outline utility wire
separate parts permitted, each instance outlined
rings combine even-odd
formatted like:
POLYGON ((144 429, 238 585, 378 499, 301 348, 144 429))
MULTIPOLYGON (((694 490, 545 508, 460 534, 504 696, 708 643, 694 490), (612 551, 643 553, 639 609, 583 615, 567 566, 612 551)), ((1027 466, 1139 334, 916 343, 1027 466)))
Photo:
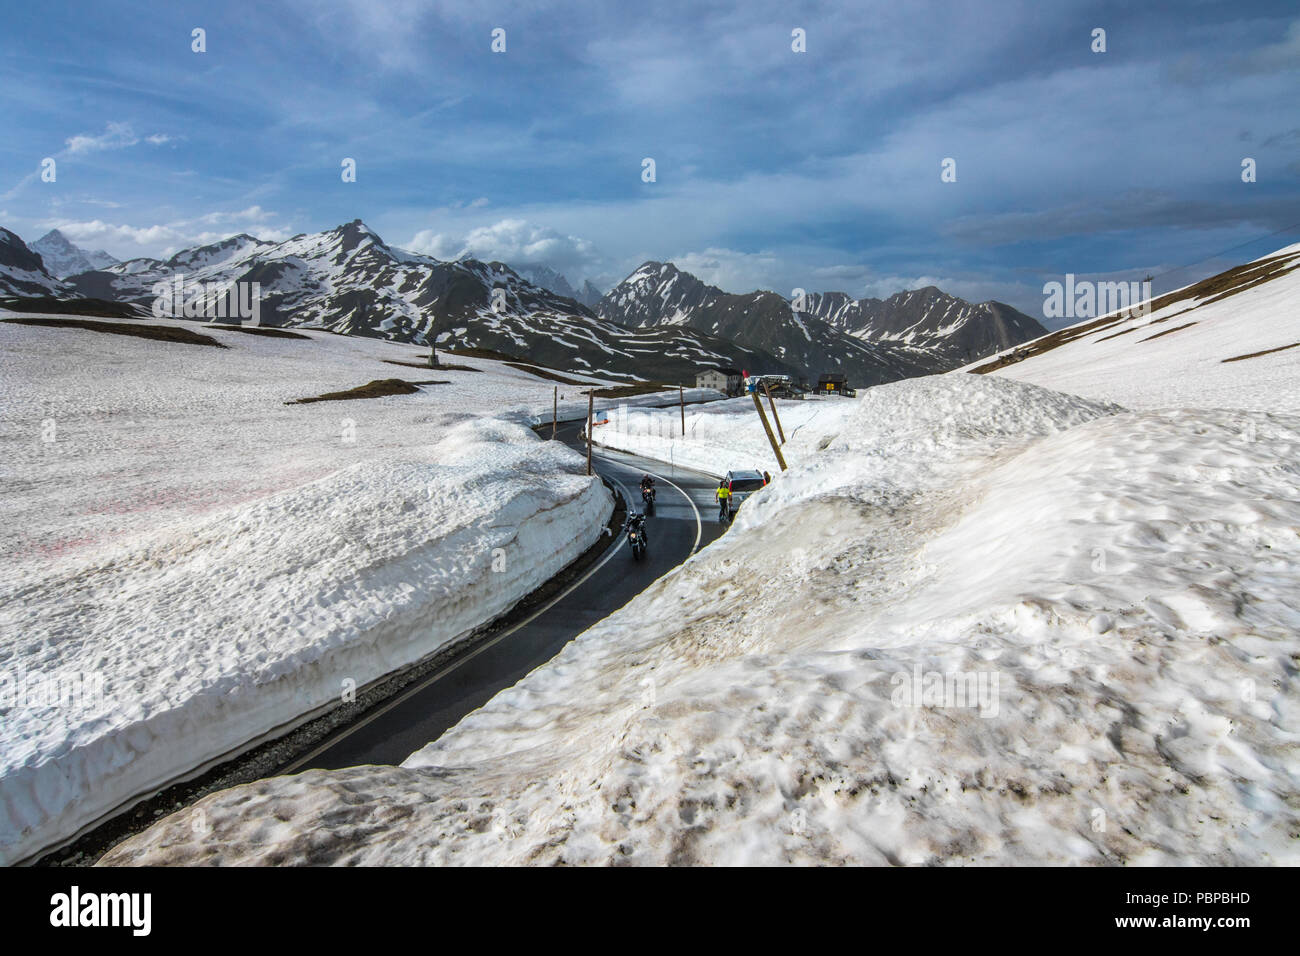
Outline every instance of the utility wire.
POLYGON ((1167 275, 1185 270, 1193 266, 1222 256, 1234 251, 1283 233, 1300 230, 1300 221, 1265 235, 1257 237, 1224 250, 1220 251, 1188 264, 1173 268, 1149 278, 1153 281, 1167 275))

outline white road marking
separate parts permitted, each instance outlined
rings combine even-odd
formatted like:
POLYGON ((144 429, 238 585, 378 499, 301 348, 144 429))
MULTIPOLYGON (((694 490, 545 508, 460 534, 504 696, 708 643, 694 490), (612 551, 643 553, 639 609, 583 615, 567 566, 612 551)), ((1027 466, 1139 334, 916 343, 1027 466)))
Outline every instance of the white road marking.
POLYGON ((380 717, 398 705, 431 685, 533 621, 582 585, 620 551, 626 538, 620 533, 617 541, 602 559, 574 583, 529 616, 495 637, 481 644, 468 653, 460 656, 413 687, 387 702, 363 718, 331 737, 309 753, 283 770, 282 774, 293 773, 320 754, 380 717))
POLYGON ((702 525, 700 513, 693 500, 685 491, 669 479, 653 472, 645 472, 656 479, 663 481, 670 485, 684 497, 690 505, 695 515, 697 526, 697 532, 694 544, 689 556, 695 554, 698 550, 702 534, 702 525))

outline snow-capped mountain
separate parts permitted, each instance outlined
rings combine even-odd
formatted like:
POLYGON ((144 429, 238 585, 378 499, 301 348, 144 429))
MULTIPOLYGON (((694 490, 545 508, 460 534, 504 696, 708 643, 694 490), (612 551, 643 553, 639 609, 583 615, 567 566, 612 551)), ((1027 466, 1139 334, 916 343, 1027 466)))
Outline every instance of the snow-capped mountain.
POLYGON ((576 290, 564 275, 546 266, 545 265, 516 269, 519 275, 536 285, 562 296, 573 299, 588 308, 594 310, 603 296, 597 287, 588 279, 583 281, 582 290, 576 290))
POLYGON ((575 300, 535 285, 502 263, 465 259, 449 262, 391 247, 358 219, 330 230, 272 244, 244 234, 177 253, 168 260, 134 259, 69 279, 78 295, 152 305, 155 285, 183 274, 187 283, 260 282, 262 325, 323 328, 336 332, 424 344, 433 339, 442 349, 482 348, 577 369, 656 380, 689 381, 701 367, 721 365, 791 369, 773 357, 688 328, 631 330, 599 318, 575 300))
POLYGON ((101 250, 92 252, 80 248, 67 239, 58 229, 53 229, 29 247, 41 256, 47 271, 52 275, 61 279, 83 272, 106 268, 118 262, 116 258, 101 250))
POLYGON ((801 310, 774 292, 729 295, 668 263, 646 262, 606 295, 596 310, 602 317, 634 327, 672 325, 693 327, 759 347, 801 365, 809 371, 847 371, 862 385, 948 369, 1044 334, 1047 330, 1029 316, 999 302, 972 304, 932 287, 898 294, 887 299, 855 299, 837 292, 808 295, 801 310))
POLYGON ((851 335, 815 315, 795 311, 787 300, 772 292, 729 294, 668 263, 646 262, 606 294, 597 310, 602 317, 637 329, 663 326, 692 328, 729 339, 773 355, 798 369, 800 375, 814 381, 823 373, 845 373, 851 386, 867 386, 943 370, 952 366, 926 350, 903 343, 874 343, 851 335))
POLYGON ((49 272, 39 253, 33 251, 19 236, 0 226, 0 294, 12 296, 42 296, 67 294, 67 290, 59 280, 49 272))
POLYGON ((590 309, 595 310, 603 297, 603 293, 589 280, 584 280, 583 287, 576 297, 578 301, 590 309))
POLYGON ((709 311, 725 293, 715 287, 709 286, 694 276, 679 269, 671 263, 648 261, 640 266, 606 294, 595 311, 601 316, 634 328, 653 325, 688 325, 709 311))
POLYGON ((323 327, 337 332, 419 342, 484 313, 489 315, 551 311, 583 315, 586 311, 570 301, 532 285, 501 264, 472 261, 446 262, 392 248, 358 219, 330 230, 271 243, 245 235, 182 251, 167 260, 132 260, 70 279, 81 294, 150 304, 153 285, 183 274, 187 283, 258 282, 262 291, 261 321, 270 325, 323 327), (499 313, 492 312, 494 287, 503 290, 496 299, 499 313))
POLYGON ((564 275, 544 265, 521 268, 516 270, 519 275, 539 287, 571 299, 577 300, 578 294, 564 275))
POLYGON ((887 299, 867 298, 854 300, 846 294, 838 292, 811 294, 806 297, 806 310, 851 335, 864 341, 900 344, 930 352, 947 362, 959 365, 997 352, 1045 334, 1047 330, 1033 318, 995 300, 975 304, 945 293, 933 285, 920 289, 897 293, 887 299))

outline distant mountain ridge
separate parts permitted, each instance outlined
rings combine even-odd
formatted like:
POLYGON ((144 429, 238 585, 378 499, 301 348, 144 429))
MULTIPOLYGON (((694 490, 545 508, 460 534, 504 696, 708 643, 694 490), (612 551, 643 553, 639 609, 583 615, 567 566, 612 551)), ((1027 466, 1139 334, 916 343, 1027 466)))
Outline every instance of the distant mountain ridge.
POLYGON ((974 305, 932 287, 896 295, 887 300, 853 298, 841 292, 808 295, 800 307, 772 291, 730 295, 669 263, 650 261, 641 265, 603 297, 596 310, 601 317, 634 328, 669 326, 694 328, 767 351, 803 369, 810 377, 825 372, 843 372, 856 384, 866 385, 955 368, 974 357, 981 357, 1046 333, 1034 319, 998 302, 974 305))
POLYGON ((773 357, 694 330, 632 330, 599 319, 587 306, 528 281, 504 263, 465 259, 449 262, 391 247, 359 219, 335 228, 274 243, 243 234, 176 253, 166 261, 142 257, 74 276, 68 282, 73 294, 150 306, 154 301, 154 286, 184 274, 187 283, 260 283, 262 325, 321 328, 340 333, 424 344, 434 340, 441 349, 486 349, 583 371, 605 372, 614 377, 690 382, 701 367, 738 364, 794 370, 773 357))
POLYGON ((57 229, 53 229, 30 246, 31 250, 40 254, 47 270, 50 274, 60 279, 83 272, 105 268, 120 261, 103 251, 87 251, 72 243, 57 229))
POLYGON ((590 309, 594 310, 603 295, 589 279, 584 280, 582 289, 576 291, 564 275, 544 265, 515 269, 519 274, 535 285, 576 301, 590 309))
POLYGON ((991 300, 976 304, 945 293, 933 285, 919 289, 897 293, 887 299, 867 298, 855 300, 843 293, 810 294, 806 298, 806 311, 857 338, 877 342, 888 342, 920 348, 960 365, 1046 334, 1048 330, 1036 320, 1006 304, 991 300))

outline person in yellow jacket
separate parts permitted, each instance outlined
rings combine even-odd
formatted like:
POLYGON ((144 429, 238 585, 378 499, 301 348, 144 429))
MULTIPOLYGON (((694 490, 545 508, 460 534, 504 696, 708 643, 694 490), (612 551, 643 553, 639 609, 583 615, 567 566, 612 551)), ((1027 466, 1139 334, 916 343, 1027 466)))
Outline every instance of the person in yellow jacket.
POLYGON ((731 490, 727 481, 723 478, 716 492, 715 497, 719 504, 719 520, 730 520, 730 508, 731 490))

